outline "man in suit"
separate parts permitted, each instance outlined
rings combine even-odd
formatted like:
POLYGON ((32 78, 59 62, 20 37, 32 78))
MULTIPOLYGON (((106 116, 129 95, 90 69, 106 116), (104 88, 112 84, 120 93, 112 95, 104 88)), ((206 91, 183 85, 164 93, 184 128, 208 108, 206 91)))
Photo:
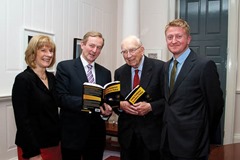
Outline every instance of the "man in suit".
POLYGON ((133 88, 134 80, 135 70, 139 70, 137 74, 140 80, 140 84, 146 91, 149 94, 150 98, 132 105, 127 101, 123 99, 120 103, 120 109, 118 113, 119 114, 118 123, 118 129, 119 141, 121 148, 121 160, 160 160, 160 154, 159 150, 160 146, 160 140, 162 120, 162 116, 164 109, 163 87, 164 83, 164 62, 156 59, 152 59, 144 56, 144 47, 141 42, 140 39, 135 36, 128 36, 122 41, 121 46, 121 52, 126 63, 115 71, 115 80, 119 80, 121 84, 121 94, 124 99, 133 88))
POLYGON ((81 46, 82 52, 80 56, 76 59, 64 61, 59 63, 57 67, 56 78, 57 82, 56 87, 59 97, 59 101, 61 109, 60 111, 61 129, 61 140, 62 154, 63 160, 80 160, 81 158, 84 160, 102 160, 105 144, 105 138, 106 140, 105 131, 105 123, 104 121, 105 117, 111 115, 112 111, 111 107, 104 103, 104 106, 100 107, 102 113, 94 112, 82 112, 82 103, 83 83, 88 82, 87 73, 88 67, 87 69, 88 64, 92 64, 93 82, 102 85, 102 86, 111 81, 111 74, 109 70, 98 64, 94 62, 100 54, 102 49, 104 45, 104 39, 101 33, 97 32, 87 32, 81 41, 81 46))
POLYGON ((163 123, 162 144, 161 146, 164 160, 207 160, 210 146, 210 138, 219 124, 221 116, 223 111, 224 101, 216 66, 214 62, 203 57, 198 56, 194 51, 189 48, 189 44, 191 40, 190 32, 190 28, 186 21, 179 19, 175 19, 166 26, 165 31, 166 40, 168 49, 174 56, 166 63, 165 80, 165 95, 166 103, 163 123), (172 74, 172 70, 176 70, 175 75, 172 74), (175 66, 173 61, 177 62, 175 66), (171 78, 174 84, 171 84, 171 78))

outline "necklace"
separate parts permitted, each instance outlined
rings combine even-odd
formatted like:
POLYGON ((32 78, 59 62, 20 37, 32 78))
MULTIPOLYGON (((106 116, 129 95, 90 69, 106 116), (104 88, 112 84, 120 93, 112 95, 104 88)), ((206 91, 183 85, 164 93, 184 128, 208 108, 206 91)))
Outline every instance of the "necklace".
POLYGON ((33 69, 33 70, 38 77, 43 81, 47 80, 47 76, 45 70, 44 71, 40 69, 35 69, 37 68, 33 69))
POLYGON ((43 76, 37 76, 42 80, 46 80, 47 78, 47 76, 45 75, 43 76))
POLYGON ((41 75, 35 72, 40 79, 44 81, 47 80, 47 75, 45 73, 41 75))

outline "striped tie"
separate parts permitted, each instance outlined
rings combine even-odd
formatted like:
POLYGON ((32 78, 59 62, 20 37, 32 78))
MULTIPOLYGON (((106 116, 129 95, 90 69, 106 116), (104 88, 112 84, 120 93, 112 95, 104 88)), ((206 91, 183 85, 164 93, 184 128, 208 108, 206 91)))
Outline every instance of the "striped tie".
POLYGON ((92 71, 92 67, 94 67, 90 64, 88 64, 87 67, 88 69, 87 74, 88 82, 90 83, 94 83, 94 79, 92 71))

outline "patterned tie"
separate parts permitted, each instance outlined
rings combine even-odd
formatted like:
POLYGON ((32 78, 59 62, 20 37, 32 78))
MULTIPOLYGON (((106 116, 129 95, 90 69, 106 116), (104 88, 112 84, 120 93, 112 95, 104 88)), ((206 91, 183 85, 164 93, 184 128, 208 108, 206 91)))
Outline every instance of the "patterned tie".
POLYGON ((133 88, 134 88, 139 84, 140 80, 139 81, 138 71, 140 70, 136 69, 135 72, 133 84, 133 88))
POLYGON ((88 69, 87 74, 88 82, 90 83, 94 83, 94 79, 92 71, 92 67, 94 67, 90 64, 88 64, 87 67, 88 69))
POLYGON ((177 68, 178 61, 176 60, 174 60, 174 64, 171 72, 170 85, 170 93, 171 93, 174 87, 175 80, 177 68))

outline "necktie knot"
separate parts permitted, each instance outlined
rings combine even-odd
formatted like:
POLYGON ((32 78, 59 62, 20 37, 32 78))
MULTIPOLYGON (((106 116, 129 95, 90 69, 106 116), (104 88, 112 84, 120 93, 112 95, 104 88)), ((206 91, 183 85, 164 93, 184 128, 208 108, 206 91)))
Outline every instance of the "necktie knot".
POLYGON ((88 70, 91 70, 93 66, 90 64, 87 65, 88 70))
POLYGON ((138 74, 139 70, 137 68, 135 71, 135 75, 138 74))
POLYGON ((174 62, 174 66, 177 67, 178 62, 175 58, 174 62))

